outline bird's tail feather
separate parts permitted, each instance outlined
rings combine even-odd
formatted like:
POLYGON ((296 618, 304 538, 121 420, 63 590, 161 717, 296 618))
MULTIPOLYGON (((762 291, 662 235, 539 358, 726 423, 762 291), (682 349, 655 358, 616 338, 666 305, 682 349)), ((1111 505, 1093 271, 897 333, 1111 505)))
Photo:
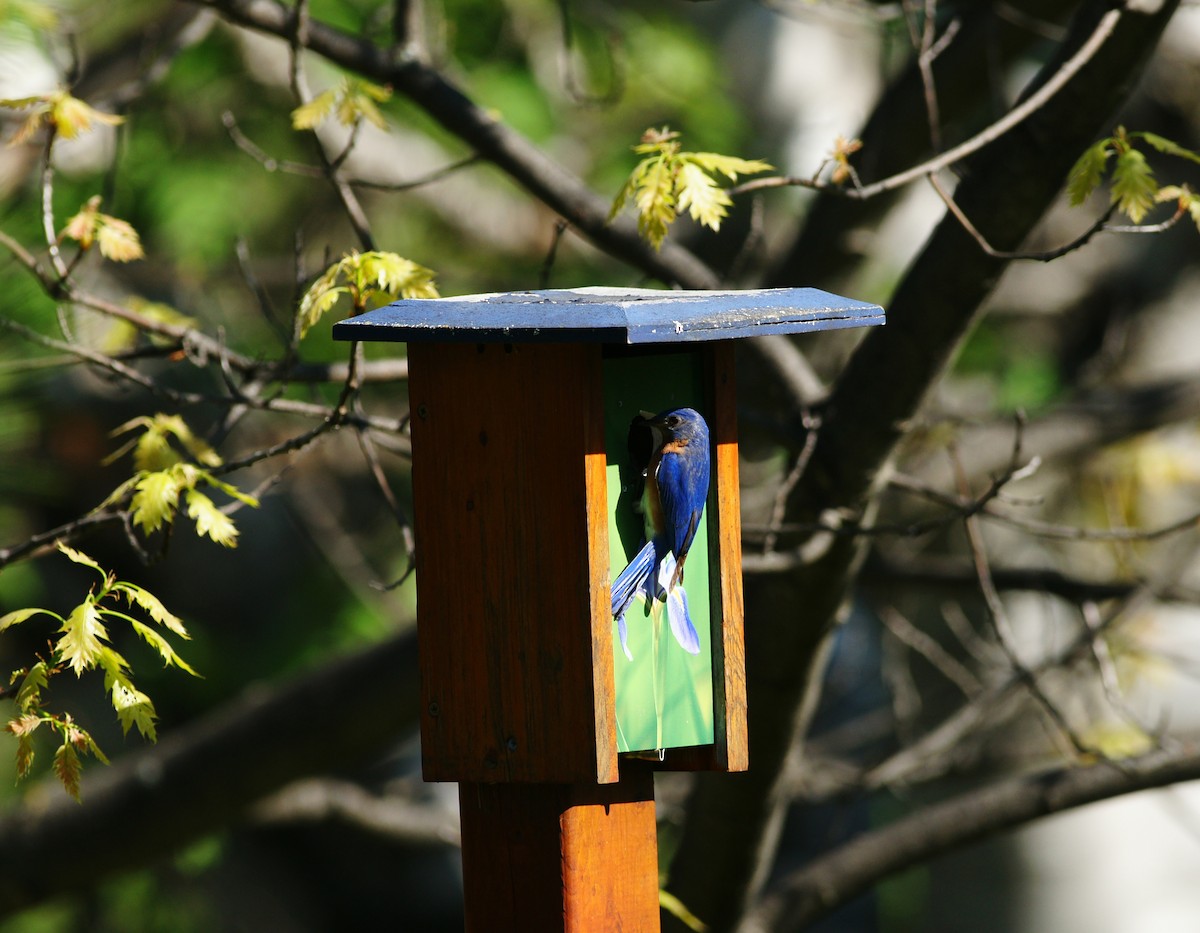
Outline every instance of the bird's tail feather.
POLYGON ((639 590, 643 589, 653 570, 656 563, 656 553, 653 541, 648 540, 611 585, 611 613, 616 618, 621 618, 639 590))

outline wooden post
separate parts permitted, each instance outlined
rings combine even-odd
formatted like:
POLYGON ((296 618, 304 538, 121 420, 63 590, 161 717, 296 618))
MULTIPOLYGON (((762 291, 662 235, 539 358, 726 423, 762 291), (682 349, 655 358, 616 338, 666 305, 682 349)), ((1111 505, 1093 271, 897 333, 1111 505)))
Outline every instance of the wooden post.
POLYGON ((652 773, 647 768, 623 768, 619 784, 459 784, 467 933, 521 933, 551 931, 594 933, 659 930, 657 842, 652 773))

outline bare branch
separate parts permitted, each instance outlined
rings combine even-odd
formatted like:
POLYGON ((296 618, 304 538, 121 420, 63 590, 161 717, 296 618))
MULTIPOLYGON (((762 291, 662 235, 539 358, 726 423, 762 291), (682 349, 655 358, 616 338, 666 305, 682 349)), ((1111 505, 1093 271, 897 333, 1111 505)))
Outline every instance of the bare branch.
POLYGON ((293 825, 299 823, 337 822, 351 826, 367 834, 405 845, 438 846, 460 846, 459 822, 451 814, 395 793, 376 795, 349 781, 331 778, 310 778, 290 784, 258 804, 250 811, 249 818, 258 825, 293 825))
POLYGON ((1059 769, 1001 781, 923 808, 880 829, 869 832, 817 858, 783 880, 780 890, 763 899, 740 928, 741 933, 799 931, 890 875, 977 840, 1049 815, 1122 795, 1200 778, 1200 754, 1193 747, 1174 751, 1156 751, 1145 756, 1083 768, 1059 769))

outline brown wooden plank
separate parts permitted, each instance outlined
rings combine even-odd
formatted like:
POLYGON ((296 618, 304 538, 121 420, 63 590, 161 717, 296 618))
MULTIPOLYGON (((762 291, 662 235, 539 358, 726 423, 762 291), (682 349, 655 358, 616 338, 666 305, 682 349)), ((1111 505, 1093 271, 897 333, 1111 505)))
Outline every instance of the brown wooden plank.
POLYGON ((644 769, 624 770, 620 783, 603 785, 460 784, 460 806, 467 933, 537 932, 606 933, 659 930, 657 847, 652 775, 644 769))
POLYGON ((597 488, 596 461, 604 458, 600 413, 600 347, 583 345, 414 344, 409 347, 413 448, 414 517, 418 552, 418 632, 424 706, 420 723, 426 780, 564 782, 618 779, 610 698, 598 712, 597 694, 612 690, 607 602, 607 532, 602 473, 597 488))
POLYGON ((722 640, 718 652, 720 659, 714 658, 715 737, 716 765, 726 771, 745 771, 748 767, 743 598, 742 584, 740 503, 734 345, 726 341, 711 345, 710 357, 713 391, 711 431, 714 443, 714 474, 716 479, 717 525, 722 640))

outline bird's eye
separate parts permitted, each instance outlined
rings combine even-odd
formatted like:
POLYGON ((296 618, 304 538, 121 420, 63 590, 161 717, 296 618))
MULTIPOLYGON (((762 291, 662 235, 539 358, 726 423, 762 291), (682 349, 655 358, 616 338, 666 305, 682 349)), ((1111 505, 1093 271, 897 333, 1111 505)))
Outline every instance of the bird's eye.
POLYGON ((670 415, 666 420, 667 425, 672 428, 677 427, 681 423, 681 419, 675 415, 670 415))

